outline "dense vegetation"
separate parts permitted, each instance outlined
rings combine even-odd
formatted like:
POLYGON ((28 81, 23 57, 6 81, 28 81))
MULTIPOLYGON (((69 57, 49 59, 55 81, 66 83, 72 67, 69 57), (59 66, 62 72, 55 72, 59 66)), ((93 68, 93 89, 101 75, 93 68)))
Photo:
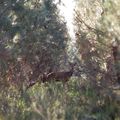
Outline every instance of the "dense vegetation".
POLYGON ((68 50, 71 39, 67 29, 66 22, 59 14, 59 10, 57 7, 62 1, 55 3, 54 0, 1 0, 0 3, 0 92, 0 120, 120 120, 120 36, 120 1, 118 0, 103 0, 99 1, 93 0, 75 0, 76 4, 74 12, 75 37, 76 41, 75 46, 76 51, 75 52, 68 50))

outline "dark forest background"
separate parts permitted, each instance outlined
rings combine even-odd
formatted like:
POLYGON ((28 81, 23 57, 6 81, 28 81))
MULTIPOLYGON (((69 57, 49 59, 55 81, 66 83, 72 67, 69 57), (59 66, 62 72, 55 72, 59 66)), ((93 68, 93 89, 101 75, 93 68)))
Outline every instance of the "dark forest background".
POLYGON ((61 0, 57 3, 54 3, 54 0, 1 0, 0 3, 0 120, 120 120, 120 1, 118 0, 103 0, 99 1, 93 0, 75 0, 77 6, 75 7, 74 14, 75 38, 76 42, 72 49, 69 50, 70 43, 72 40, 68 32, 66 21, 62 19, 59 13, 60 11, 57 6, 63 3, 61 0))

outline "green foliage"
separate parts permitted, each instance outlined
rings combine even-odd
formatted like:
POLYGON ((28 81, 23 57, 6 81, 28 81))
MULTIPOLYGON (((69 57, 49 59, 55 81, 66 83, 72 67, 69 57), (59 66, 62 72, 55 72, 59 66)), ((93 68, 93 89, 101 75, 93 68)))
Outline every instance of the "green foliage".
MULTIPOLYGON (((27 78, 26 75, 23 75, 21 70, 21 75, 17 78, 16 73, 20 72, 21 68, 20 69, 21 65, 24 66, 29 66, 35 73, 34 69, 36 70, 38 65, 42 66, 38 72, 43 72, 41 73, 47 72, 50 68, 55 69, 59 65, 62 60, 63 62, 63 57, 66 56, 66 48, 68 37, 66 26, 64 21, 61 21, 61 20, 58 14, 59 13, 56 6, 53 2, 49 0, 40 2, 31 0, 27 1, 24 0, 20 1, 13 0, 13 1, 6 0, 0 4, 1 13, 0 14, 1 15, 0 20, 0 40, 2 44, 3 50, 8 52, 1 53, 5 55, 5 56, 1 55, 0 59, 3 59, 3 61, 6 61, 5 64, 8 68, 3 67, 3 69, 5 69, 3 74, 7 75, 10 71, 15 75, 12 75, 15 79, 19 79, 19 83, 20 81, 24 82, 27 78), (21 57, 26 59, 26 64, 24 64, 18 63, 18 59, 21 57), (6 57, 11 58, 6 60, 6 57), (12 70, 10 70, 12 65, 12 70)), ((37 75, 33 78, 37 80, 37 75)), ((3 65, 3 63, 1 63, 1 68, 3 65)))
MULTIPOLYGON (((1 94, 0 98, 2 98, 0 103, 1 109, 1 115, 2 117, 3 115, 5 120, 8 119, 17 120, 15 119, 26 120, 34 120, 32 119, 38 120, 36 119, 45 120, 69 120, 78 119, 82 120, 90 118, 94 118, 97 120, 112 120, 111 118, 115 116, 116 119, 119 119, 119 111, 120 113, 119 103, 113 98, 109 95, 98 94, 94 89, 89 86, 87 87, 82 85, 81 87, 80 83, 81 83, 79 79, 71 79, 68 83, 64 84, 55 82, 42 84, 41 85, 37 84, 31 88, 26 91, 20 92, 22 91, 18 91, 14 88, 11 88, 5 92, 1 94)), ((2 120, 4 119, 1 117, 2 120)))
MULTIPOLYGON (((40 82, 40 77, 47 73, 60 71, 61 67, 68 68, 63 64, 67 64, 68 60, 67 51, 66 51, 69 38, 67 31, 65 21, 60 20, 59 12, 53 0, 5 0, 0 2, 0 92, 0 120, 94 120, 120 120, 120 99, 114 92, 111 87, 116 80, 116 71, 119 71, 119 61, 114 64, 111 48, 111 44, 112 40, 117 40, 119 42, 120 25, 119 20, 120 7, 119 0, 105 0, 100 2, 93 0, 81 0, 77 1, 78 8, 75 10, 76 40, 78 53, 76 57, 77 67, 75 72, 76 78, 72 77, 68 82, 64 83, 54 81, 43 83, 40 82), (37 83, 28 89, 26 90, 27 84, 32 81, 37 83)), ((116 93, 120 93, 119 89, 116 93)))

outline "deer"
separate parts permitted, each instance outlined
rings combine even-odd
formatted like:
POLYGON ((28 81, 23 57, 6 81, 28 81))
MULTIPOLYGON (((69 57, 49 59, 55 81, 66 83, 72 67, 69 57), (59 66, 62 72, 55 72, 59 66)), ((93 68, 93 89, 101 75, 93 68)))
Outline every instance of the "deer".
POLYGON ((69 63, 71 67, 72 68, 68 71, 64 71, 52 72, 48 74, 47 75, 46 79, 47 81, 50 80, 60 81, 67 82, 73 74, 74 70, 75 63, 69 63))
MULTIPOLYGON (((41 77, 40 78, 40 82, 44 83, 47 82, 54 81, 52 80, 59 82, 57 81, 61 82, 59 81, 63 82, 67 82, 73 74, 74 70, 74 66, 77 64, 74 63, 69 63, 71 67, 71 69, 67 71, 60 71, 47 73, 43 73, 41 77)), ((39 81, 31 81, 28 86, 27 89, 31 87, 37 83, 39 81)))

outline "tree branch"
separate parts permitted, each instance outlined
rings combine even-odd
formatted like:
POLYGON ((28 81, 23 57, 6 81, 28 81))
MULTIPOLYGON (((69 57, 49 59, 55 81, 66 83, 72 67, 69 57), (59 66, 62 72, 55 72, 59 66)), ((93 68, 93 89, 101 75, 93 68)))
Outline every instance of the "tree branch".
POLYGON ((81 18, 79 13, 75 10, 74 11, 76 15, 77 15, 76 20, 79 22, 84 24, 88 29, 93 31, 94 32, 99 32, 100 34, 104 34, 104 32, 100 30, 94 28, 90 26, 81 18))

